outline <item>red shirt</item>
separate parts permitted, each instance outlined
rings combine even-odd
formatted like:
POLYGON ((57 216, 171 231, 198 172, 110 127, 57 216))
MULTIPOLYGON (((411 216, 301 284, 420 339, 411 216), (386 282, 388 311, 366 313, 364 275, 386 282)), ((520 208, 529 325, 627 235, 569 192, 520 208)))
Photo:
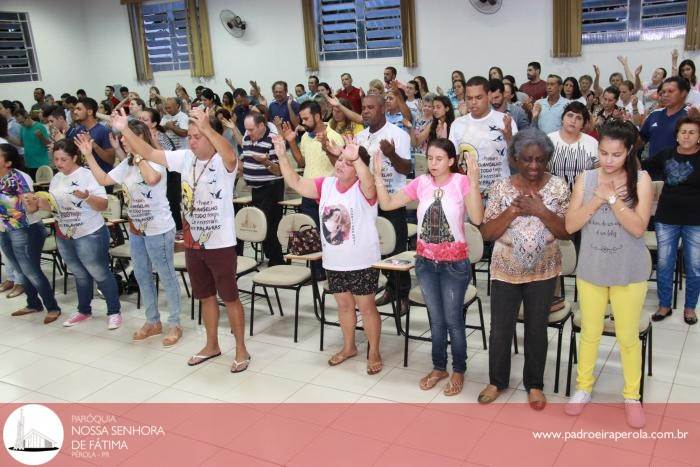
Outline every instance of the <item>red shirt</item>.
POLYGON ((120 101, 113 95, 109 98, 110 103, 111 103, 113 108, 117 106, 115 105, 118 105, 120 101))
POLYGON ((519 90, 529 95, 533 101, 543 98, 547 95, 546 84, 545 80, 540 80, 535 83, 528 82, 530 81, 524 83, 520 86, 519 90))
POLYGON ((349 91, 347 91, 343 88, 336 93, 336 97, 348 99, 351 105, 352 110, 357 113, 361 113, 361 97, 359 88, 351 86, 349 91))

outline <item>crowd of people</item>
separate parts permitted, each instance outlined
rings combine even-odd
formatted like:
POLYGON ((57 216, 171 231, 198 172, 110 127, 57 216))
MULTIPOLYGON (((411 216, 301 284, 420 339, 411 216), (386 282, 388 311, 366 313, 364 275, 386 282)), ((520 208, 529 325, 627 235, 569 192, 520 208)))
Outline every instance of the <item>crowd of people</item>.
POLYGON ((659 322, 672 314, 671 299, 679 240, 683 241, 686 286, 683 319, 690 325, 697 323, 695 310, 700 289, 700 217, 694 203, 700 195, 700 86, 692 60, 680 62, 674 50, 671 73, 660 67, 643 83, 641 65, 632 72, 627 58, 618 57, 625 73, 610 74, 608 87, 601 87, 599 67, 592 76, 543 75, 538 61, 527 64, 527 80, 520 85, 498 67, 467 79, 460 70, 452 72, 450 90, 431 89, 422 75, 401 83, 393 66, 364 90, 354 86, 350 73, 342 73, 337 91, 314 75, 294 87, 295 98, 284 81, 274 82, 270 101, 253 80, 249 92, 226 79, 229 88, 221 97, 211 89, 199 85, 193 98, 179 83, 170 98, 151 86, 147 101, 127 89, 108 85, 100 102, 81 91, 55 100, 38 87, 29 112, 19 100, 0 102, 0 245, 7 279, 0 286, 10 296, 26 294, 26 305, 12 316, 44 313, 44 324, 55 322, 63 313, 41 268, 41 252, 46 236, 41 213, 53 214, 58 252, 75 279, 78 304, 63 326, 75 326, 91 318, 95 284, 106 301, 109 330, 122 325, 119 289, 109 265, 110 233, 103 216, 112 187, 119 184, 127 212, 133 270, 146 310, 146 323, 132 335, 134 342, 160 335, 164 346, 176 345, 182 336, 180 294, 173 254, 175 242, 183 242, 193 297, 201 302, 206 334, 206 345, 186 362, 192 366, 222 355, 218 342, 219 300, 223 301, 237 345, 231 372, 245 371, 251 360, 244 339, 245 320, 236 280, 236 262, 243 249, 236 238, 233 201, 237 179, 250 186, 252 202, 266 214, 267 235, 261 246, 269 267, 286 263, 277 233, 286 185, 302 197, 300 210, 313 218, 320 234, 323 264, 311 266, 316 279, 324 279, 338 306, 344 346, 327 361, 332 367, 358 355, 355 333, 358 308, 368 343, 367 374, 382 372, 379 307, 394 301, 401 315, 409 308, 410 274, 403 272, 377 297, 379 273, 372 265, 381 259, 376 217, 388 219, 396 234, 395 255, 407 249, 407 206, 414 204, 417 223, 415 273, 430 316, 433 369, 417 382, 426 391, 445 379, 444 395, 460 394, 468 364, 463 301, 472 274, 465 220, 478 227, 489 247, 491 318, 489 345, 489 383, 479 395, 478 403, 493 403, 509 385, 512 339, 521 306, 525 324, 525 362, 523 378, 532 409, 543 410, 548 317, 556 300, 562 261, 558 240, 573 239, 578 252, 577 281, 582 335, 578 358, 577 388, 566 411, 577 415, 591 398, 593 375, 607 307, 610 302, 622 363, 627 420, 634 428, 645 424, 640 398, 641 359, 638 326, 647 291, 645 232, 652 227, 658 239, 658 309, 651 319, 659 322), (154 270, 165 290, 169 313, 166 331, 160 320, 154 270), (39 168, 49 165, 54 174, 47 186, 35 183, 39 168), (656 213, 653 180, 664 181, 656 213), (426 172, 417 171, 417 159, 425 160, 426 172), (451 352, 452 372, 448 371, 448 346, 451 352))

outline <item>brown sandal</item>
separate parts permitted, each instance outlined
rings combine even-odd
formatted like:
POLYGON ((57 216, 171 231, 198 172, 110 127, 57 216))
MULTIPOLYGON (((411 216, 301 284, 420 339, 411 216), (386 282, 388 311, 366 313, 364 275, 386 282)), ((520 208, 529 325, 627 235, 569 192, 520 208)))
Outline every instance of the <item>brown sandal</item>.
POLYGON ((182 336, 183 332, 181 326, 175 326, 169 328, 167 336, 163 338, 162 343, 164 347, 170 347, 174 345, 179 341, 182 336))
POLYGON ((334 355, 328 360, 328 364, 331 366, 336 366, 353 357, 357 356, 357 352, 351 355, 347 356, 343 355, 343 352, 339 352, 334 355))
POLYGON ((367 366, 367 374, 369 375, 373 375, 377 374, 382 371, 383 367, 383 363, 381 360, 376 362, 372 363, 368 361, 367 366))
POLYGON ((455 396, 461 393, 464 383, 464 379, 458 382, 455 382, 454 379, 450 378, 443 391, 444 396, 455 396))
POLYGON ((133 333, 132 338, 133 342, 138 342, 143 341, 151 337, 162 334, 162 324, 160 323, 153 324, 145 323, 139 330, 133 333))
POLYGON ((432 371, 427 375, 420 379, 419 387, 423 390, 429 390, 435 387, 438 383, 440 381, 448 377, 449 373, 445 372, 439 376, 434 376, 432 371))

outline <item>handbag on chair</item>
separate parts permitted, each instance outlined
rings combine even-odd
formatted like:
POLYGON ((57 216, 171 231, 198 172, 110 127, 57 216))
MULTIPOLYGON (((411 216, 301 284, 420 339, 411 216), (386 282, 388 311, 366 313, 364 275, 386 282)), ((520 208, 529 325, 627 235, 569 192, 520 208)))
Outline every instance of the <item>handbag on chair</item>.
POLYGON ((314 227, 308 224, 304 224, 296 231, 289 231, 288 252, 291 254, 300 256, 321 251, 321 242, 318 230, 314 227))

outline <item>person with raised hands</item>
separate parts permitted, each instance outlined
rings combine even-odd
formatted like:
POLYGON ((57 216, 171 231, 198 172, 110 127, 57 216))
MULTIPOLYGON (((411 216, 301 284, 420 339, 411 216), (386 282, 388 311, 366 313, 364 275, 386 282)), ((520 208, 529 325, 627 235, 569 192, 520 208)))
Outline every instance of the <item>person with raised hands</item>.
MULTIPOLYGON (((335 366, 359 354, 355 342, 356 306, 360 311, 369 345, 367 372, 370 376, 378 373, 384 368, 379 350, 381 322, 374 300, 378 283, 378 270, 371 265, 380 260, 379 240, 376 225, 378 210, 375 184, 368 167, 369 159, 368 152, 346 137, 345 146, 335 162, 335 172, 333 176, 323 176, 315 178, 302 178, 294 171, 288 158, 282 157, 279 164, 286 183, 303 197, 318 200, 320 223, 319 227, 323 255, 322 262, 327 274, 329 291, 333 294, 339 308, 339 319, 344 341, 343 348, 329 359, 329 365, 335 366)), ((272 139, 278 153, 285 152, 285 140, 281 137, 273 134, 272 139)))
POLYGON ((188 129, 189 149, 174 151, 155 150, 129 128, 126 115, 122 112, 112 117, 112 126, 121 132, 133 151, 148 160, 180 173, 182 178, 183 227, 186 263, 191 282, 193 296, 201 301, 206 334, 206 344, 198 353, 189 359, 188 365, 194 366, 221 355, 218 339, 219 308, 217 301, 217 293, 224 302, 232 331, 236 340, 235 356, 230 372, 238 373, 247 369, 251 359, 244 342, 245 323, 236 280, 236 242, 233 206, 232 202, 238 161, 234 150, 225 138, 211 127, 209 110, 193 109, 190 114, 191 122, 188 129))
POLYGON ((467 175, 459 173, 456 150, 453 143, 444 136, 429 141, 427 151, 428 173, 417 177, 392 196, 388 192, 381 178, 381 158, 375 157, 375 184, 380 205, 383 210, 393 210, 405 206, 412 201, 418 201, 417 216, 416 275, 429 312, 432 341, 432 357, 433 369, 418 382, 421 389, 428 390, 436 386, 438 382, 450 376, 447 370, 448 334, 451 349, 453 374, 444 389, 444 395, 451 396, 459 394, 463 387, 467 356, 466 348, 465 317, 463 312, 464 296, 470 280, 471 272, 464 226, 465 212, 473 224, 478 225, 483 219, 484 210, 479 187, 479 168, 475 156, 467 156, 467 175))
MULTIPOLYGON (((157 290, 152 271, 156 271, 164 287, 170 311, 168 322, 169 326, 167 336, 162 340, 164 347, 169 347, 177 343, 182 335, 180 320, 181 303, 178 277, 174 267, 175 224, 170 212, 169 203, 166 196, 167 174, 164 166, 145 160, 142 156, 135 152, 125 138, 121 137, 127 157, 108 173, 102 170, 92 154, 91 142, 88 136, 84 134, 75 139, 89 167, 98 183, 102 186, 121 184, 127 206, 131 236, 129 242, 135 275, 145 307, 146 323, 133 334, 133 340, 137 342, 162 334, 163 330, 158 309, 157 290)), ((145 123, 133 120, 128 123, 129 128, 149 145, 153 147, 152 132, 145 123)))
MULTIPOLYGON (((92 172, 83 166, 84 161, 80 150, 74 141, 61 140, 53 144, 53 162, 58 171, 51 181, 49 188, 49 196, 35 195, 27 199, 26 204, 29 212, 40 210, 52 211, 56 220, 56 241, 59 252, 68 269, 75 277, 78 302, 78 310, 62 325, 69 327, 79 324, 93 317, 91 305, 95 282, 107 302, 108 329, 113 330, 121 327, 122 319, 118 288, 114 275, 110 269, 109 253, 110 235, 101 212, 106 210, 108 206, 107 195, 104 187, 99 185, 92 172)), ((94 142, 85 134, 85 146, 89 145, 94 152, 94 142)))

